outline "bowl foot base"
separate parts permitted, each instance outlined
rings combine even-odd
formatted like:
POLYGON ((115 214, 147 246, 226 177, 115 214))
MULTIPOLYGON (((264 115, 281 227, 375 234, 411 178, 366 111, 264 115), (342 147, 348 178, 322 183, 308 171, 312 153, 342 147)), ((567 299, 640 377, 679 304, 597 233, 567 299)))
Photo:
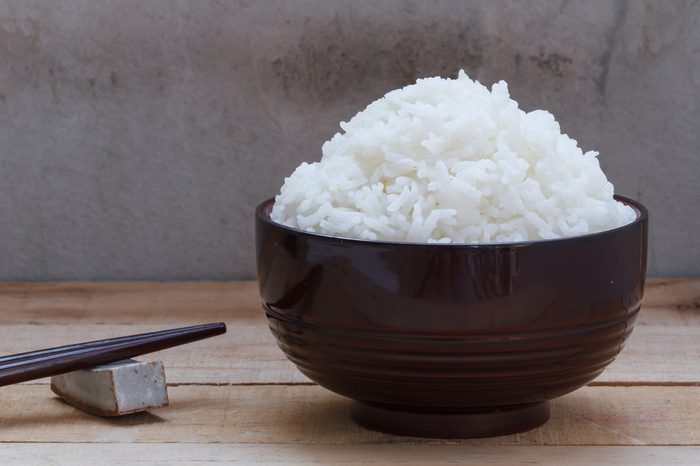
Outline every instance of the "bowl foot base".
POLYGON ((513 407, 495 408, 488 410, 461 411, 435 410, 426 409, 419 411, 412 411, 408 408, 377 405, 355 402, 352 411, 352 419, 363 427, 373 430, 396 435, 435 438, 474 438, 507 435, 530 430, 543 424, 550 418, 550 402, 544 402, 513 407))

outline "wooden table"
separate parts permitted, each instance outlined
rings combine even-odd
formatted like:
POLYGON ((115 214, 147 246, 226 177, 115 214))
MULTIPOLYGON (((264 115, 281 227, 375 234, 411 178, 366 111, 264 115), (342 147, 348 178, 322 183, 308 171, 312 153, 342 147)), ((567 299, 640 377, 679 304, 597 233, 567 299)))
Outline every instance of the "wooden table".
POLYGON ((255 282, 110 282, 0 283, 0 355, 74 342, 213 321, 226 321, 229 334, 151 355, 165 363, 171 406, 153 412, 108 419, 87 416, 54 397, 45 380, 0 388, 0 465, 40 462, 94 464, 170 464, 193 461, 255 463, 379 463, 438 464, 460 462, 493 464, 700 464, 700 279, 659 279, 648 282, 644 305, 631 340, 617 361, 598 379, 582 389, 555 401, 551 420, 541 428, 518 435, 480 440, 444 441, 387 436, 357 427, 349 418, 349 401, 309 382, 284 357, 269 332, 260 309, 255 282))

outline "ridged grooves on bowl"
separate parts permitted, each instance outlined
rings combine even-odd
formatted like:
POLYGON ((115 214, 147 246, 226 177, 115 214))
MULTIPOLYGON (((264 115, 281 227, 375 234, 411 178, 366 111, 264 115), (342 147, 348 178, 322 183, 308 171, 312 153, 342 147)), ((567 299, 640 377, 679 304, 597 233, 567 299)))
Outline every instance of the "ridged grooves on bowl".
POLYGON ((261 203, 256 210, 256 249, 260 293, 270 327, 282 350, 307 376, 328 389, 357 400, 352 414, 356 421, 369 428, 397 434, 436 437, 475 437, 519 432, 545 422, 549 414, 547 401, 579 388, 600 374, 620 351, 632 328, 644 290, 647 243, 648 215, 646 209, 636 201, 616 195, 615 199, 634 208, 639 216, 634 222, 614 230, 558 240, 486 245, 441 245, 364 241, 313 234, 281 226, 270 220, 273 198, 261 203))
POLYGON ((639 303, 620 317, 606 321, 538 332, 517 332, 492 335, 455 335, 446 340, 445 335, 408 335, 400 333, 381 333, 358 330, 318 327, 296 320, 265 307, 271 330, 285 354, 306 375, 321 385, 344 395, 374 403, 397 403, 397 392, 403 392, 402 403, 412 406, 435 406, 436 393, 443 393, 446 406, 455 406, 455 399, 461 399, 459 406, 480 406, 503 403, 506 399, 509 404, 540 402, 570 392, 598 376, 620 351, 630 333, 639 308, 639 303), (352 386, 363 386, 361 393, 354 393, 352 386))

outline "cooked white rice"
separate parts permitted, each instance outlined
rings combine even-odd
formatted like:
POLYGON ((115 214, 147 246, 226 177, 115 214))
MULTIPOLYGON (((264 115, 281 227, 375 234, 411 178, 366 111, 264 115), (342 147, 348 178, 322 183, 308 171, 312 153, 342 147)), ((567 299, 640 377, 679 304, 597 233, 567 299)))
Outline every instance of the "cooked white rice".
POLYGON ((568 237, 612 229, 633 221, 637 216, 633 209, 613 199, 614 188, 601 170, 595 150, 583 153, 576 141, 561 133, 559 125, 551 113, 541 110, 525 113, 509 95, 506 81, 493 84, 491 91, 461 71, 457 79, 427 78, 407 87, 389 92, 350 120, 340 124, 343 131, 324 144, 321 162, 301 164, 285 182, 276 198, 271 217, 275 222, 307 231, 354 238, 414 242, 477 243, 510 242, 568 237))

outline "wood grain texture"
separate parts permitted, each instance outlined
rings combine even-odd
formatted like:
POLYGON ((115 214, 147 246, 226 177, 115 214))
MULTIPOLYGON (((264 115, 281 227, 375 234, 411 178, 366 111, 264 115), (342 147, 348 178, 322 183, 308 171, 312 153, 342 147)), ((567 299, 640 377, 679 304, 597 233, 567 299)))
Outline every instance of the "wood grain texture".
MULTIPOLYGON (((93 339, 157 330, 169 327, 219 320, 227 323, 230 334, 152 355, 165 363, 169 383, 229 384, 272 383, 309 383, 308 379, 299 373, 276 346, 261 311, 255 282, 186 282, 164 283, 138 282, 78 282, 26 283, 0 282, 0 355, 93 339)), ((648 282, 643 308, 629 342, 619 357, 593 384, 700 384, 700 344, 696 338, 700 328, 700 279, 656 279, 648 282)))
MULTIPOLYGON (((195 282, 0 282, 0 308, 4 311, 0 316, 0 324, 53 322, 62 324, 74 322, 107 324, 197 322, 205 315, 213 320, 226 320, 234 312, 238 318, 255 318, 261 313, 256 281, 199 281, 195 282)), ((651 325, 700 324, 700 278, 658 278, 647 280, 641 319, 651 325)))
POLYGON ((441 466, 450 464, 497 465, 510 466, 526 464, 533 465, 573 466, 592 465, 696 465, 700 463, 700 447, 558 446, 485 446, 463 445, 412 445, 398 444, 364 445, 360 448, 352 445, 265 444, 187 444, 180 447, 171 443, 131 444, 127 449, 121 444, 97 443, 56 443, 36 444, 0 443, 0 463, 6 466, 25 466, 29 457, 50 459, 50 464, 63 465, 104 465, 107 457, 110 465, 175 465, 199 462, 210 464, 271 464, 292 465, 307 464, 330 465, 349 465, 366 464, 381 465, 396 464, 441 466))
POLYGON ((628 346, 604 374, 588 386, 553 402, 552 419, 542 427, 523 434, 489 439, 449 441, 395 437, 362 429, 349 419, 350 401, 310 383, 288 362, 274 342, 261 311, 255 282, 195 282, 173 283, 124 282, 104 283, 0 283, 0 354, 206 322, 223 321, 228 324, 228 334, 151 355, 164 362, 169 383, 171 407, 115 419, 95 418, 80 412, 54 397, 43 380, 0 389, 0 464, 105 464, 187 464, 194 462, 257 464, 388 464, 522 464, 700 464, 700 338, 700 279, 650 279, 643 307, 628 346))
POLYGON ((396 437, 367 430, 356 425, 349 419, 350 401, 315 385, 211 386, 182 386, 169 388, 170 407, 146 413, 110 419, 92 417, 76 410, 53 396, 45 385, 17 385, 4 388, 0 393, 0 442, 137 442, 346 444, 423 443, 493 445, 700 445, 700 387, 587 387, 552 402, 552 419, 542 427, 525 433, 495 438, 460 441, 443 441, 396 437))

